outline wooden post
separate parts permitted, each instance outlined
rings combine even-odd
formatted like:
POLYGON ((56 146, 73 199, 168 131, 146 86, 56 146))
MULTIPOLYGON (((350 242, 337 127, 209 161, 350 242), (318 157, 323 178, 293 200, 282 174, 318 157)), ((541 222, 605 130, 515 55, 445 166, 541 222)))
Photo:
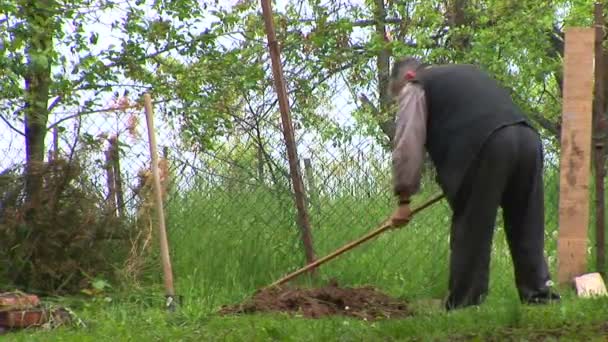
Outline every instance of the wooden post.
POLYGON ((565 33, 564 84, 561 144, 559 218, 558 263, 558 280, 560 284, 571 283, 574 277, 586 272, 586 250, 588 243, 587 231, 589 224, 589 189, 591 150, 594 61, 594 46, 595 30, 591 28, 568 28, 565 33))
POLYGON ((108 139, 110 144, 107 150, 104 152, 106 161, 105 164, 108 191, 107 200, 107 208, 109 212, 112 216, 116 217, 116 185, 115 174, 113 168, 113 164, 112 159, 113 155, 112 151, 114 147, 112 141, 112 139, 108 139))
POLYGON ((310 203, 311 207, 315 209, 317 215, 320 215, 321 213, 318 196, 318 192, 310 158, 305 158, 304 161, 305 174, 308 181, 309 186, 307 190, 308 196, 310 203))
POLYGON ((156 209, 158 217, 158 224, 160 244, 160 248, 164 277, 164 282, 167 301, 166 305, 169 310, 174 310, 176 302, 173 280, 173 272, 170 257, 169 248, 166 230, 160 178, 158 167, 158 154, 153 119, 153 109, 150 95, 146 93, 144 96, 144 104, 148 129, 149 145, 151 157, 151 166, 153 178, 153 186, 155 198, 156 209))
POLYGON ((124 203, 124 196, 123 185, 120 166, 120 159, 118 135, 114 137, 110 138, 111 148, 111 164, 112 170, 114 174, 115 191, 116 199, 116 205, 120 217, 124 217, 125 204, 124 203))
POLYGON ((283 73, 280 58, 280 53, 275 33, 273 19, 271 4, 271 0, 261 0, 263 14, 269 49, 276 92, 277 92, 284 137, 286 144, 292 184, 294 192, 295 202, 298 213, 298 223, 300 227, 304 246, 306 259, 309 264, 315 261, 312 237, 307 209, 306 210, 304 188, 299 165, 292 122, 290 117, 288 99, 283 77, 283 73))
POLYGON ((604 35, 603 27, 605 22, 603 12, 603 5, 600 3, 595 3, 595 81, 594 104, 593 116, 594 120, 594 139, 595 193, 596 225, 595 229, 596 237, 596 270, 603 275, 605 272, 605 193, 604 189, 606 152, 605 150, 607 122, 605 112, 606 108, 605 93, 606 89, 605 78, 606 59, 603 47, 604 35))

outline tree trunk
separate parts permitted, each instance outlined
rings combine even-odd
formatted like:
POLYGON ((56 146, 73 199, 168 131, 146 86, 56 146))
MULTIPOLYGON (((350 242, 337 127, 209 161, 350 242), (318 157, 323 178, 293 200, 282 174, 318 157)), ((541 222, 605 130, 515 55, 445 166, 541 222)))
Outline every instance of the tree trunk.
POLYGON ((25 183, 26 199, 30 203, 31 209, 35 209, 38 203, 43 184, 41 174, 45 148, 44 141, 47 131, 46 127, 48 119, 48 106, 51 66, 50 58, 53 47, 53 16, 55 4, 54 0, 31 0, 26 2, 23 12, 28 25, 29 35, 29 42, 26 53, 28 60, 27 71, 24 76, 25 82, 25 132, 26 154, 25 183))
POLYGON ((455 53, 456 62, 461 62, 466 60, 467 52, 470 48, 470 37, 466 32, 458 31, 461 27, 470 25, 466 16, 466 12, 467 0, 452 0, 449 5, 446 15, 450 28, 450 32, 451 32, 448 45, 455 53))
MULTIPOLYGON (((391 145, 394 138, 395 131, 395 127, 393 123, 394 119, 394 114, 388 115, 391 104, 391 98, 388 89, 390 70, 390 60, 391 52, 387 47, 383 47, 379 52, 377 58, 377 72, 378 92, 379 104, 377 114, 379 121, 379 125, 388 138, 391 145)), ((374 17, 376 24, 376 33, 386 44, 388 42, 386 27, 386 10, 384 0, 375 0, 375 10, 374 17)))

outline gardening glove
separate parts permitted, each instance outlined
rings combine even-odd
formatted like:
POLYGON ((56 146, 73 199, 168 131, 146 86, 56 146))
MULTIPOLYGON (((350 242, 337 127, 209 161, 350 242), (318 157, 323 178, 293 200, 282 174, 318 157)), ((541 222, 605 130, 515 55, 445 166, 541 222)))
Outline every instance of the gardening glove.
POLYGON ((391 225, 395 228, 398 228, 408 224, 410 220, 411 216, 411 212, 409 204, 411 200, 407 199, 400 199, 398 207, 396 208, 391 217, 390 220, 391 225))

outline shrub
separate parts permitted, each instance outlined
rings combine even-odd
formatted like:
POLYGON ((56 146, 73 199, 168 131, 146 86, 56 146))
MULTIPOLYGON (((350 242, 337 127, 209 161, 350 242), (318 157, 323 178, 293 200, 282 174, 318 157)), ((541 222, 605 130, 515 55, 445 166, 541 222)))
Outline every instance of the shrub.
POLYGON ((112 236, 124 225, 105 208, 105 199, 86 178, 77 162, 68 162, 63 159, 57 159, 44 164, 41 175, 43 182, 43 191, 36 206, 26 203, 24 193, 24 183, 20 166, 0 173, 0 241, 7 247, 0 249, 0 280, 13 286, 34 292, 51 293, 67 293, 76 291, 87 286, 92 278, 98 276, 110 276, 114 262, 120 259, 125 246, 124 242, 112 236))

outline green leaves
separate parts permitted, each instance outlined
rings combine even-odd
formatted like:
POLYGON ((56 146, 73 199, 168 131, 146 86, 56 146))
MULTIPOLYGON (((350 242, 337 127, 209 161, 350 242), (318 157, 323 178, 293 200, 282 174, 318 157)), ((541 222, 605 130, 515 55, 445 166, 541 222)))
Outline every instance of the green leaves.
MULTIPOLYGON (((55 7, 46 18, 23 2, 1 2, 0 11, 8 18, 0 23, 0 65, 5 72, 0 76, 2 115, 7 117, 24 103, 22 80, 28 72, 38 72, 51 65, 52 74, 49 96, 63 95, 55 109, 68 110, 75 106, 102 107, 104 93, 127 89, 136 95, 143 88, 153 90, 156 98, 178 124, 187 143, 212 148, 215 141, 227 134, 235 134, 235 124, 250 134, 259 128, 261 136, 277 134, 278 114, 264 28, 258 0, 243 0, 229 6, 210 1, 200 2, 196 0, 133 2, 98 1, 93 8, 90 1, 80 0, 68 2, 52 2, 55 7), (32 40, 34 34, 48 35, 52 43, 40 45, 32 40)), ((587 1, 566 0, 549 2, 499 0, 452 2, 436 0, 417 2, 385 2, 387 37, 377 35, 374 15, 378 1, 368 1, 356 4, 340 0, 299 2, 290 0, 275 9, 275 22, 281 50, 283 67, 294 118, 307 132, 317 133, 325 139, 348 138, 351 132, 328 113, 328 106, 337 98, 354 102, 355 126, 380 139, 385 138, 377 124, 391 121, 392 113, 379 113, 359 100, 363 94, 374 106, 379 108, 377 57, 386 48, 393 57, 408 55, 424 57, 430 62, 458 62, 479 64, 521 97, 520 102, 524 108, 552 119, 559 117, 559 76, 561 61, 553 39, 556 25, 591 25, 593 5, 587 1)))

